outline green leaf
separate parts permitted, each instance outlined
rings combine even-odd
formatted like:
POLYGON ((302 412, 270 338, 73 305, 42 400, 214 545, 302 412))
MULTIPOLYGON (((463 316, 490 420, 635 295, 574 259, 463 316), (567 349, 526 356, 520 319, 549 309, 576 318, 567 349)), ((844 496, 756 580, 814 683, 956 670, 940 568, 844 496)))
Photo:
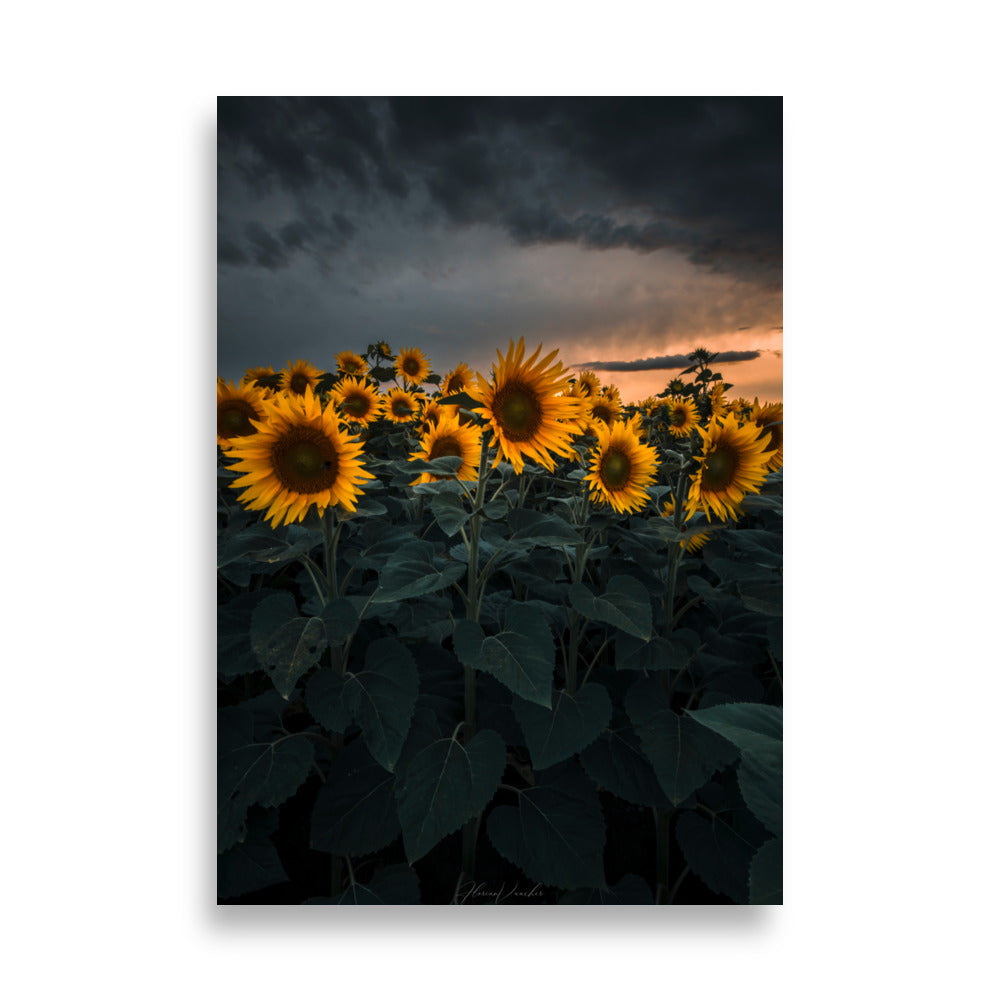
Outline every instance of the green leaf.
POLYGON ((357 628, 359 623, 359 610, 353 601, 347 598, 337 598, 325 604, 319 616, 325 627, 327 640, 332 645, 342 645, 347 641, 357 628))
POLYGON ((260 662, 252 649, 249 636, 252 613, 257 604, 275 592, 263 590, 235 596, 225 603, 217 605, 217 667, 219 675, 227 680, 261 670, 260 662))
POLYGON ((537 546, 561 546, 579 544, 582 540, 578 532, 566 521, 556 516, 525 508, 510 510, 507 522, 511 532, 510 538, 511 542, 528 542, 537 546))
POLYGON ((636 579, 626 575, 618 575, 611 579, 604 594, 596 598, 585 583, 576 583, 571 586, 569 593, 571 604, 577 612, 591 620, 610 624, 638 638, 649 640, 652 634, 652 614, 647 590, 636 579))
POLYGON ((430 502, 430 509, 442 530, 450 537, 456 534, 471 516, 466 508, 461 497, 450 493, 437 493, 430 502))
POLYGON ((769 905, 782 904, 782 866, 783 846, 781 838, 775 838, 764 843, 754 856, 751 862, 749 877, 749 903, 769 905))
POLYGON ((236 707, 222 710, 218 716, 217 817, 218 849, 220 853, 246 838, 245 821, 247 810, 251 805, 278 806, 294 794, 306 778, 315 759, 311 739, 303 734, 281 737, 269 742, 256 740, 253 735, 253 715, 248 709, 236 707))
POLYGON ((248 831, 244 841, 233 846, 217 858, 217 875, 218 895, 220 899, 235 898, 286 881, 288 878, 270 836, 278 824, 276 811, 269 815, 259 816, 247 823, 248 831))
POLYGON ((505 518, 510 507, 509 501, 504 495, 500 495, 491 500, 483 504, 483 511, 486 517, 491 520, 499 520, 505 518))
POLYGON ((395 639, 384 637, 369 643, 365 658, 366 670, 356 674, 347 674, 342 693, 343 704, 360 727, 366 744, 373 757, 389 771, 393 771, 407 734, 416 703, 419 682, 416 664, 408 649, 395 639))
POLYGON ((730 703, 706 709, 692 710, 687 713, 693 719, 727 739, 741 750, 769 754, 780 753, 782 745, 782 711, 781 707, 752 703, 730 703))
POLYGON ((310 845, 312 849, 326 851, 343 856, 363 856, 380 850, 392 842, 401 833, 393 790, 396 777, 379 765, 371 756, 360 741, 355 740, 343 747, 317 797, 312 814, 310 845))
POLYGON ((306 904, 321 905, 411 905, 420 903, 419 880, 414 870, 407 865, 399 864, 381 869, 375 873, 367 885, 355 882, 338 896, 305 900, 306 904))
POLYGON ((371 377, 379 382, 385 382, 395 380, 395 369, 388 367, 375 366, 368 373, 371 377))
POLYGON ((781 753, 761 753, 750 751, 742 751, 742 758, 737 774, 740 791, 746 803, 755 816, 771 833, 781 836, 783 831, 782 820, 782 766, 781 753))
POLYGON ((453 737, 436 740, 413 757, 397 777, 395 793, 406 858, 411 864, 423 857, 441 840, 485 808, 499 785, 506 763, 506 746, 500 736, 491 730, 482 730, 465 746, 453 737))
POLYGON ((747 903, 750 864, 756 848, 726 821, 718 817, 711 819, 690 811, 681 813, 676 825, 676 839, 688 864, 696 875, 714 892, 726 895, 738 903, 747 903))
POLYGON ((492 844, 501 855, 523 870, 528 877, 542 884, 563 889, 604 888, 603 853, 606 835, 604 820, 597 792, 575 763, 568 763, 536 774, 537 784, 520 792, 517 806, 497 806, 491 811, 487 824, 487 833, 492 844))
POLYGON ((481 401, 475 399, 463 391, 435 400, 437 403, 443 406, 449 406, 453 405, 468 410, 472 410, 482 406, 481 401))
POLYGON ((595 741, 611 720, 612 710, 611 701, 604 687, 592 682, 579 689, 574 696, 563 690, 556 692, 552 710, 516 697, 513 702, 513 711, 521 726, 531 757, 533 767, 537 770, 545 769, 570 757, 595 741))
POLYGON ((373 603, 387 603, 400 601, 443 589, 466 574, 468 569, 460 563, 446 563, 439 569, 434 560, 434 545, 425 541, 415 541, 404 545, 386 564, 380 575, 380 588, 373 603))
POLYGON ((656 636, 647 642, 626 633, 620 632, 615 636, 615 665, 617 670, 639 670, 643 671, 682 670, 688 666, 697 652, 700 642, 698 634, 689 629, 678 629, 667 638, 656 636))
POLYGON ((636 805, 661 808, 668 807, 670 803, 659 783, 651 764, 642 752, 638 738, 630 728, 608 731, 581 753, 580 760, 586 772, 596 784, 619 798, 636 805))
POLYGON ((343 733, 351 722, 351 714, 342 701, 344 679, 339 672, 329 667, 322 667, 312 675, 306 685, 306 704, 310 713, 316 721, 331 733, 343 733))
POLYGON ((250 634, 251 645, 260 663, 267 671, 278 692, 287 700, 292 692, 299 677, 317 663, 326 646, 326 631, 322 619, 299 617, 294 599, 288 593, 279 593, 267 598, 257 605, 252 614, 250 634))
POLYGON ((570 905, 650 905, 654 903, 653 894, 647 882, 636 874, 627 874, 614 886, 609 889, 576 890, 565 894, 558 899, 557 904, 570 905))
POLYGON ((750 610, 775 617, 780 617, 783 613, 783 588, 781 582, 774 584, 756 581, 741 581, 738 585, 738 589, 743 602, 750 610))
POLYGON ((678 716, 670 710, 668 696, 658 678, 642 678, 631 686, 625 697, 626 709, 641 743, 644 752, 651 762, 661 787, 674 804, 680 803, 708 781, 712 774, 736 760, 737 750, 729 741, 709 731, 690 718, 678 716))
POLYGON ((521 698, 547 708, 551 707, 552 679, 555 662, 553 637, 543 614, 537 608, 522 604, 512 604, 506 609, 504 630, 495 636, 486 637, 478 624, 466 618, 457 622, 453 639, 455 651, 461 662, 492 675, 521 698))
POLYGON ((463 460, 461 456, 442 456, 431 460, 419 459, 410 459, 404 462, 397 463, 397 468, 405 475, 415 477, 425 473, 438 476, 454 476, 461 467, 463 460))

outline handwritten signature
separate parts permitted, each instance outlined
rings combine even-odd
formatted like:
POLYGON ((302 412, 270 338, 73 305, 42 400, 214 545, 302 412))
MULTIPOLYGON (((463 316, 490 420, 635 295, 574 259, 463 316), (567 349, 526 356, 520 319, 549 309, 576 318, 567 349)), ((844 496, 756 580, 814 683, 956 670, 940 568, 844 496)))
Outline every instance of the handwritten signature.
POLYGON ((495 904, 500 904, 511 901, 518 902, 525 899, 540 899, 544 895, 540 884, 536 884, 529 889, 522 888, 519 883, 514 883, 509 889, 505 883, 501 883, 499 887, 491 886, 486 883, 467 882, 461 884, 456 891, 455 901, 458 905, 462 905, 474 899, 492 898, 495 904))

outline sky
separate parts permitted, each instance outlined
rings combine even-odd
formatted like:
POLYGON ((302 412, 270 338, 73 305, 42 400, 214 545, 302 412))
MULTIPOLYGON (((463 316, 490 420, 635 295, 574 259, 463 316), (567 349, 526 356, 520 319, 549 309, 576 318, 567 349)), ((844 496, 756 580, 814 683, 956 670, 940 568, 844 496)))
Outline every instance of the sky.
POLYGON ((663 390, 699 345, 720 353, 714 367, 734 386, 729 395, 782 399, 782 98, 229 98, 218 100, 218 373, 236 381, 248 367, 306 359, 323 369, 335 367, 334 354, 385 339, 393 349, 418 346, 442 375, 461 360, 482 373, 522 335, 529 353, 540 344, 575 372, 590 367, 632 402, 663 390))

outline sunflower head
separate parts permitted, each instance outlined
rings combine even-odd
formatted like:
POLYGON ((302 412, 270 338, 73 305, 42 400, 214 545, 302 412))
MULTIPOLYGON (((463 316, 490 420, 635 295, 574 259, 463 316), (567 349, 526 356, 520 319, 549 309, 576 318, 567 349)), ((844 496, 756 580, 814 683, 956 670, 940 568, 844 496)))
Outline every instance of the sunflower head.
POLYGON ((383 416, 394 423, 408 423, 417 417, 420 407, 417 395, 410 391, 395 387, 385 395, 383 405, 383 416))
POLYGON ((592 371, 588 370, 580 373, 577 378, 576 384, 582 396, 595 396, 599 391, 601 387, 600 378, 592 371))
POLYGON ((711 406, 711 414, 715 417, 724 417, 729 410, 729 407, 724 395, 724 388, 723 383, 719 380, 708 393, 711 406))
POLYGON ((240 386, 250 385, 258 388, 272 390, 278 388, 280 381, 280 374, 276 375, 271 365, 248 368, 240 380, 240 386))
POLYGON ((232 468, 243 475, 231 483, 232 488, 243 490, 238 500, 250 510, 262 510, 273 527, 302 520, 313 504, 321 515, 328 506, 340 505, 354 512, 363 481, 375 478, 362 467, 362 444, 342 430, 332 401, 324 406, 308 386, 301 395, 286 394, 263 401, 267 418, 258 425, 258 433, 237 442, 228 453, 235 461, 232 468))
POLYGON ((597 421, 601 421, 610 427, 621 417, 621 404, 620 397, 602 390, 600 393, 588 399, 591 418, 597 421))
POLYGON ((378 357, 387 358, 391 356, 391 349, 389 343, 383 340, 378 340, 374 346, 374 352, 378 357))
POLYGON ((760 430, 761 437, 766 441, 766 447, 774 452, 767 464, 768 472, 780 470, 783 463, 783 403, 766 404, 762 407, 755 401, 749 418, 760 430))
POLYGON ((217 383, 217 444, 226 449, 240 439, 257 433, 257 428, 253 422, 264 420, 264 391, 251 383, 245 384, 235 387, 232 382, 219 379, 217 383))
MULTIPOLYGON (((422 435, 419 449, 411 454, 411 459, 431 460, 442 457, 451 456, 461 457, 462 463, 454 477, 468 481, 477 479, 481 444, 481 429, 473 424, 461 424, 457 414, 442 413, 435 423, 427 425, 422 435)), ((436 476, 430 473, 422 473, 410 485, 436 481, 452 477, 436 476)))
POLYGON ((302 396, 308 388, 315 391, 323 372, 305 360, 297 360, 294 364, 289 361, 286 368, 281 372, 280 388, 289 393, 302 396))
POLYGON ((664 409, 669 433, 674 437, 678 438, 687 437, 698 424, 698 413, 697 408, 691 400, 680 397, 672 397, 665 401, 664 409))
POLYGON ((748 492, 758 492, 767 475, 767 464, 775 452, 767 450, 767 440, 760 435, 760 428, 752 422, 741 426, 734 415, 729 414, 723 418, 713 418, 707 429, 697 428, 702 438, 702 454, 695 459, 698 466, 691 477, 686 506, 688 515, 699 510, 710 516, 714 512, 721 520, 734 519, 738 516, 738 506, 748 492))
POLYGON ((518 474, 523 472, 525 457, 531 458, 550 471, 554 469, 553 454, 571 458, 576 455, 571 445, 572 437, 580 431, 575 423, 580 414, 580 398, 558 394, 567 389, 568 385, 562 365, 554 362, 557 350, 538 360, 541 346, 528 358, 524 358, 524 342, 522 337, 515 347, 512 340, 506 358, 497 351, 499 364, 495 365, 490 380, 477 374, 477 385, 468 392, 481 403, 478 407, 492 428, 499 447, 494 466, 503 459, 509 462, 518 474))
POLYGON ((345 377, 333 387, 331 398, 345 420, 366 426, 378 418, 382 410, 382 399, 376 389, 362 378, 345 377))
POLYGON ((687 387, 687 385, 682 378, 675 378, 670 381, 668 385, 668 390, 674 394, 679 394, 684 392, 687 387))
POLYGON ((338 366, 338 370, 345 375, 359 377, 365 374, 368 367, 366 361, 359 355, 350 351, 343 351, 334 356, 338 366))
MULTIPOLYGON (((680 548, 685 551, 691 553, 698 551, 706 544, 710 536, 708 532, 704 532, 692 531, 679 541, 680 548)), ((675 510, 675 502, 672 492, 669 499, 665 501, 661 515, 664 517, 673 517, 675 510)), ((691 515, 687 515, 685 519, 689 519, 691 515)))
POLYGON ((654 481, 658 464, 654 448, 641 443, 639 436, 639 417, 635 416, 627 421, 618 421, 610 427, 602 422, 596 424, 598 443, 590 457, 590 472, 584 477, 589 486, 592 498, 610 505, 618 513, 639 511, 649 498, 648 488, 654 481))
POLYGON ((395 370, 398 376, 406 382, 416 386, 425 381, 431 370, 429 362, 423 352, 416 348, 401 348, 395 363, 395 370))
POLYGON ((472 385, 475 377, 471 369, 461 361, 453 370, 446 375, 442 383, 442 395, 447 396, 460 392, 472 385))

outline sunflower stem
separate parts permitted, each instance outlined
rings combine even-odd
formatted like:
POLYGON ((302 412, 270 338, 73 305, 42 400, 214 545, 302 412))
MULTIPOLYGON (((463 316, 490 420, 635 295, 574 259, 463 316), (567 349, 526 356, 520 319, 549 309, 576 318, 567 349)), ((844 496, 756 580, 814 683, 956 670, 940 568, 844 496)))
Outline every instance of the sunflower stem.
POLYGON ((337 519, 335 509, 331 505, 325 509, 322 519, 327 577, 328 600, 334 600, 338 595, 337 570, 336 566, 337 554, 337 549, 344 522, 337 519))

